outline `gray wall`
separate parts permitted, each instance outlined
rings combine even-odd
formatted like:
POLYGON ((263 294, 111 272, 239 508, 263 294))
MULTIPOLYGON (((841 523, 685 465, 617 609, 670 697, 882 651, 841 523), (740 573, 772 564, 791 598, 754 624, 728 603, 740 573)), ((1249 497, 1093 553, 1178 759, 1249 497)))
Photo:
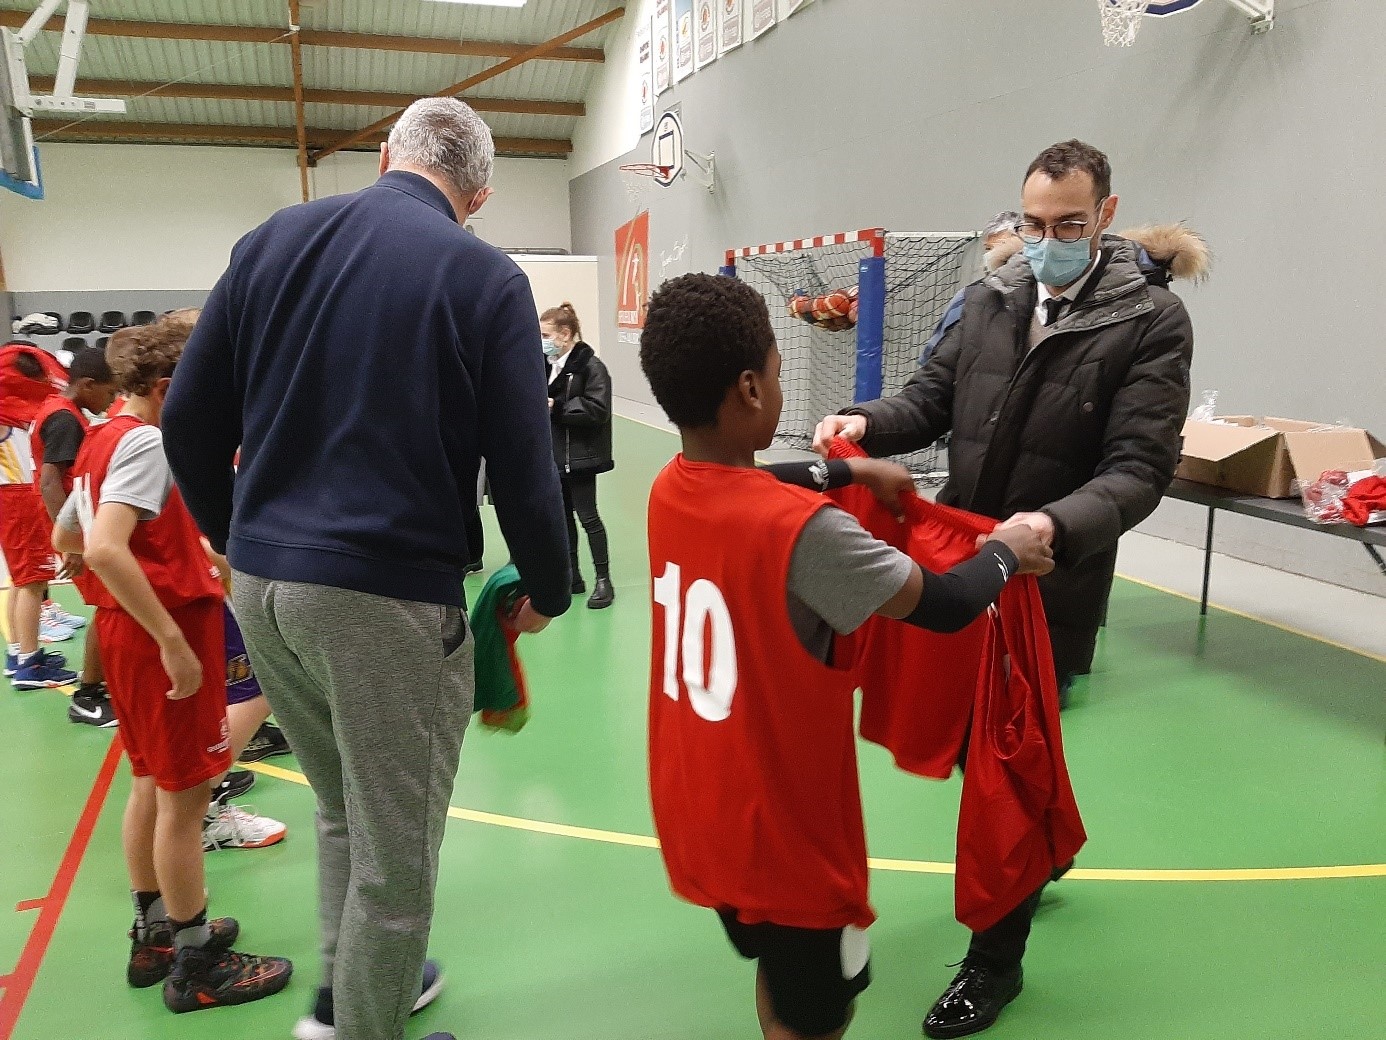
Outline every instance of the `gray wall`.
MULTIPOLYGON (((1208 0, 1187 14, 1145 23, 1133 49, 1103 48, 1095 3, 1086 0, 820 0, 796 16, 661 96, 659 108, 681 104, 688 148, 717 153, 718 191, 711 196, 688 180, 651 194, 651 245, 653 256, 688 234, 690 254, 669 270, 715 270, 726 247, 875 225, 897 230, 953 230, 978 226, 998 209, 1016 205, 1023 168, 1045 144, 1075 135, 1100 146, 1111 156, 1120 206, 1116 226, 1183 219, 1205 235, 1217 256, 1213 278, 1204 287, 1178 285, 1197 329, 1194 389, 1218 388, 1223 410, 1353 422, 1386 436, 1383 292, 1377 266, 1362 255, 1386 237, 1386 118, 1380 104, 1386 93, 1386 0, 1278 0, 1275 30, 1253 38, 1244 17, 1220 0, 1208 0)), ((615 343, 613 229, 633 215, 615 166, 650 159, 648 134, 633 153, 578 178, 571 185, 574 250, 602 256, 603 329, 617 395, 650 401, 633 347, 615 343)), ((1386 585, 1358 546, 1253 522, 1226 522, 1218 548, 1377 593, 1386 585)), ((1168 503, 1145 529, 1188 541, 1202 538, 1199 514, 1168 503)))

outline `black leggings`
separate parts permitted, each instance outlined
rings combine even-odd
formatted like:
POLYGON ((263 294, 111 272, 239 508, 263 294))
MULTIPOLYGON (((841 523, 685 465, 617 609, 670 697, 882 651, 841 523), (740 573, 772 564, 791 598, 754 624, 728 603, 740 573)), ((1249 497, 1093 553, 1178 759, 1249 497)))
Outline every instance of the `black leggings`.
POLYGON ((585 530, 597 579, 609 578, 609 555, 607 533, 597 509, 596 473, 572 473, 562 476, 562 484, 572 572, 575 581, 579 578, 577 519, 585 530))

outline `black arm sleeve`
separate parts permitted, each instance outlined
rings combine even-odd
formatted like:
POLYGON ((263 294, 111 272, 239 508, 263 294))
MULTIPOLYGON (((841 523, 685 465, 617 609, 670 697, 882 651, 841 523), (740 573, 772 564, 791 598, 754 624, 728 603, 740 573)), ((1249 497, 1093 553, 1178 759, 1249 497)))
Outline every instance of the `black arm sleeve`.
POLYGON ((1005 584, 1018 569, 1018 560, 1010 548, 1000 541, 987 541, 975 557, 959 564, 941 576, 923 570, 924 583, 919 602, 913 612, 902 620, 917 627, 932 631, 947 633, 960 631, 978 617, 999 595, 1005 584))
POLYGON ((789 462, 766 465, 758 467, 776 477, 780 482, 820 492, 824 492, 848 486, 852 483, 851 468, 845 460, 835 459, 824 462, 820 460, 801 462, 789 462))

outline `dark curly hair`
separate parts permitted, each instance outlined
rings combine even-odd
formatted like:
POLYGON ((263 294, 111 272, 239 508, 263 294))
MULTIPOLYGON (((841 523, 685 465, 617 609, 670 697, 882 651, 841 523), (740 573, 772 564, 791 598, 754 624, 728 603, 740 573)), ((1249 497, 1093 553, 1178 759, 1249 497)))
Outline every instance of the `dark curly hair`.
POLYGON ((744 371, 763 371, 775 338, 766 304, 757 290, 734 278, 694 273, 668 280, 656 292, 650 302, 641 339, 640 364, 656 398, 670 420, 682 429, 714 425, 725 395, 744 371))
POLYGON ((149 325, 123 328, 112 334, 106 348, 106 357, 118 385, 123 392, 137 396, 147 395, 160 379, 172 376, 193 328, 197 311, 173 311, 149 325))
POLYGON ((1052 145, 1042 151, 1028 167, 1023 183, 1036 172, 1042 172, 1054 180, 1062 179, 1077 170, 1087 171, 1092 178, 1099 200, 1111 195, 1111 168, 1106 155, 1096 148, 1080 140, 1073 139, 1052 145))

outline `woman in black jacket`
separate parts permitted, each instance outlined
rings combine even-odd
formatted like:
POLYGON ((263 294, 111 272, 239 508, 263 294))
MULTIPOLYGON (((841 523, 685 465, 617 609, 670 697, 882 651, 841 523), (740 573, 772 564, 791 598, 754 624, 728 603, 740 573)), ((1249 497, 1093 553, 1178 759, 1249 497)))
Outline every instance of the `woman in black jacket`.
POLYGON ((613 470, 611 421, 612 395, 608 371, 591 346, 581 340, 579 320, 570 302, 545 311, 540 318, 545 353, 550 365, 549 399, 554 450, 564 493, 573 581, 572 592, 576 595, 587 591, 579 569, 576 517, 585 530, 595 569, 595 586, 587 604, 590 609, 608 608, 616 598, 610 579, 607 533, 597 509, 596 475, 613 470))

